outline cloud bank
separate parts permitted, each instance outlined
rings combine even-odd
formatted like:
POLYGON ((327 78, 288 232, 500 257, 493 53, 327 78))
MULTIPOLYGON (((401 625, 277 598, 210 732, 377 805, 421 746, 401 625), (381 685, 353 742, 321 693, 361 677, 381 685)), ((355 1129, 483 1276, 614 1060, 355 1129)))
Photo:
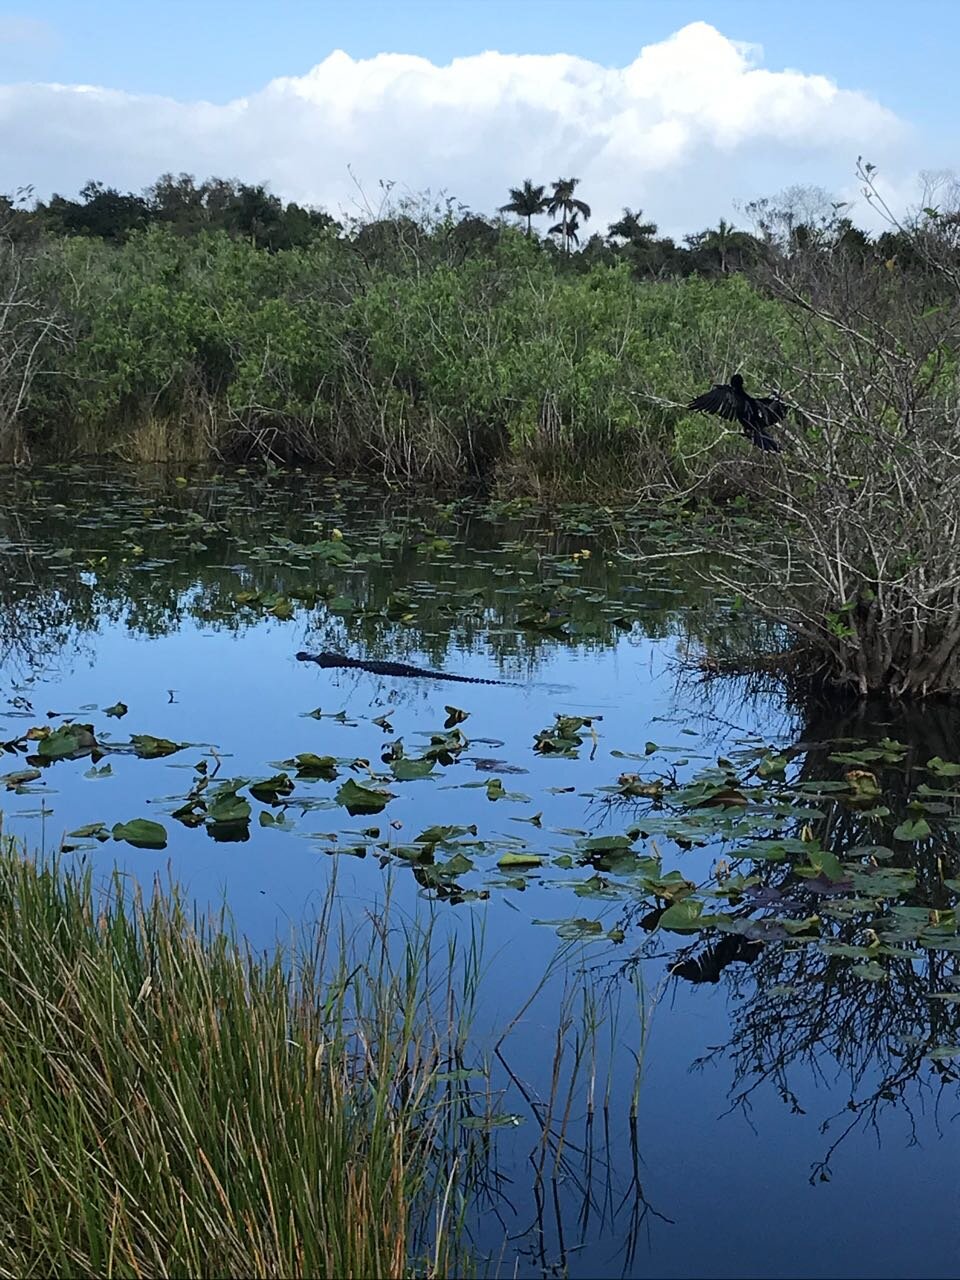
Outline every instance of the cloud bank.
POLYGON ((761 50, 729 40, 709 24, 697 22, 642 50, 628 66, 612 69, 571 55, 507 55, 489 51, 439 66, 417 56, 386 53, 361 61, 335 51, 302 76, 273 79, 260 92, 225 103, 187 102, 84 85, 16 84, 0 86, 0 190, 32 183, 39 194, 72 194, 91 176, 124 188, 141 189, 165 170, 264 181, 285 198, 321 205, 338 214, 360 213, 358 181, 374 209, 379 204, 381 178, 409 191, 444 191, 481 212, 492 212, 526 176, 539 183, 575 174, 595 215, 587 231, 614 218, 622 206, 641 207, 669 233, 682 234, 732 215, 734 202, 772 193, 792 183, 816 183, 844 196, 856 191, 851 177, 858 153, 896 166, 903 157, 908 129, 890 110, 861 92, 840 87, 822 76, 760 67, 761 50))

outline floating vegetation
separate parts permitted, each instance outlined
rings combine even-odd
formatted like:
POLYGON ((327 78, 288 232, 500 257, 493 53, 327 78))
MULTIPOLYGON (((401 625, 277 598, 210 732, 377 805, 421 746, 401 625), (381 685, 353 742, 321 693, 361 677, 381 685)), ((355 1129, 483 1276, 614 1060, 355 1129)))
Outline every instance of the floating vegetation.
MULTIPOLYGON (((535 874, 553 887, 620 903, 626 921, 646 933, 711 936, 723 934, 794 949, 813 946, 839 958, 853 945, 851 972, 867 982, 883 980, 887 961, 926 950, 960 951, 960 789, 952 789, 960 766, 939 756, 906 769, 904 747, 889 744, 882 749, 845 742, 840 752, 828 743, 742 746, 708 765, 680 767, 671 754, 648 742, 642 755, 647 771, 619 773, 614 781, 583 792, 584 801, 625 816, 621 833, 568 835, 548 818, 553 787, 544 787, 536 814, 514 818, 532 829, 523 844, 494 830, 480 836, 480 823, 429 826, 410 848, 389 828, 369 841, 381 857, 403 866, 431 864, 438 849, 451 856, 425 878, 425 886, 472 893, 502 884, 498 874, 506 870, 535 874), (813 758, 833 770, 832 776, 812 776, 813 758), (947 783, 933 787, 925 780, 931 776, 947 783), (851 941, 869 935, 868 946, 851 941)), ((220 762, 199 761, 189 790, 167 808, 183 827, 203 827, 216 841, 247 841, 256 804, 275 813, 257 815, 257 824, 295 833, 298 816, 324 804, 341 807, 353 819, 387 812, 405 786, 443 774, 452 778, 471 745, 459 726, 426 733, 422 754, 408 756, 401 737, 389 736, 382 749, 382 770, 365 759, 301 752, 279 763, 280 772, 259 777, 219 779, 220 762)), ((159 762, 183 750, 184 744, 146 734, 133 734, 128 742, 108 744, 97 739, 93 724, 68 723, 30 730, 5 745, 38 767, 11 770, 1 778, 9 792, 27 792, 49 765, 116 753, 159 762)), ((534 735, 533 753, 574 763, 595 718, 557 714, 554 725, 534 735)), ((113 825, 109 834, 138 848, 165 848, 168 836, 161 823, 141 818, 113 825)), ((534 797, 512 790, 495 774, 484 781, 447 783, 467 792, 477 788, 487 801, 529 804, 534 797)), ((70 847, 105 838, 106 824, 94 820, 69 832, 70 847)), ((624 924, 619 934, 626 943, 633 931, 624 924)))
MULTIPOLYGON (((320 808, 341 809, 349 819, 392 813, 414 787, 423 787, 420 811, 453 787, 477 820, 445 829, 443 875, 435 867, 423 887, 462 893, 512 889, 532 881, 620 905, 624 945, 638 945, 634 932, 713 938, 725 934, 797 947, 843 944, 850 929, 873 930, 879 942, 869 960, 882 965, 888 946, 951 947, 956 936, 953 853, 960 817, 952 787, 960 766, 943 753, 907 762, 909 746, 888 734, 871 741, 741 744, 709 759, 646 739, 641 745, 599 737, 604 715, 556 709, 551 724, 514 739, 515 754, 491 758, 463 731, 493 694, 475 692, 462 707, 440 702, 437 728, 403 727, 400 708, 313 710, 307 718, 363 737, 360 751, 297 749, 251 776, 224 778, 220 754, 203 748, 189 789, 163 805, 179 828, 201 828, 216 841, 248 841, 252 825, 297 835, 302 817, 320 808), (575 797, 609 827, 620 816, 623 830, 570 837, 552 814, 563 796, 575 797), (470 798, 473 791, 492 807, 533 805, 536 813, 511 815, 528 833, 522 841, 501 831, 470 798), (896 904, 913 902, 922 882, 937 920, 904 935, 896 904), (502 777, 531 770, 526 752, 541 760, 534 787, 512 791, 502 777), (919 875, 915 864, 936 843, 942 875, 919 875), (591 775, 579 785, 569 774, 588 744, 591 775), (635 760, 637 767, 596 776, 604 761, 635 760), (464 781, 460 764, 490 775, 477 782, 464 781), (837 842, 854 825, 858 842, 837 842)), ((608 511, 605 518, 618 534, 604 549, 595 514, 580 506, 559 511, 552 532, 533 504, 421 503, 382 520, 352 517, 344 486, 318 485, 327 515, 295 514, 281 475, 210 478, 163 489, 146 505, 135 489, 98 508, 88 478, 70 478, 70 502, 49 502, 36 536, 24 525, 32 556, 50 565, 51 588, 62 594, 89 578, 101 593, 183 592, 175 584, 179 564, 221 563, 203 597, 188 605, 201 625, 236 629, 247 615, 285 622, 307 610, 316 628, 346 627, 380 653, 415 629, 431 663, 443 668, 443 654, 426 644, 434 618, 481 619, 489 637, 543 634, 534 645, 613 643, 638 613, 623 602, 642 587, 646 625, 663 625, 677 601, 661 560, 650 573, 618 550, 623 530, 668 546, 683 535, 668 519, 608 511), (464 557, 463 529, 485 529, 480 554, 464 557), (71 541, 56 545, 57 526, 70 521, 71 541), (488 536, 504 518, 514 522, 505 536, 488 536), (151 574, 130 576, 143 562, 149 545, 151 574), (665 611, 650 614, 659 594, 665 611)), ((164 763, 188 744, 134 725, 128 739, 115 741, 106 724, 134 718, 126 701, 52 724, 35 723, 3 742, 8 757, 22 757, 0 779, 9 794, 30 796, 51 766, 89 761, 85 777, 110 778, 114 756, 164 763)), ((421 869, 439 846, 405 841, 399 824, 362 843, 388 862, 421 869)), ((161 824, 138 819, 111 824, 109 832, 139 848, 165 847, 161 824)), ((70 842, 96 841, 101 833, 95 812, 73 827, 70 842)), ((39 475, 27 484, 20 501, 61 484, 39 475)), ((27 688, 11 699, 11 714, 32 713, 27 688)), ((354 847, 356 833, 344 829, 335 847, 354 847)), ((377 680, 351 671, 340 680, 377 680)))
POLYGON ((584 973, 628 992, 637 985, 693 1001, 721 982, 731 995, 725 1055, 734 1068, 734 1100, 747 1107, 758 1063, 786 1102, 801 1107, 792 1074, 814 1043, 887 1091, 852 1087, 850 1117, 867 1123, 915 1082, 955 1083, 960 1041, 960 723, 947 708, 899 719, 888 708, 851 717, 789 699, 772 683, 703 686, 691 657, 744 635, 757 647, 780 640, 700 584, 696 557, 685 555, 691 525, 705 544, 713 517, 463 499, 391 498, 353 484, 279 472, 114 484, 109 503, 88 473, 2 479, 19 523, 7 525, 0 593, 0 643, 7 658, 0 711, 5 821, 43 830, 67 858, 149 875, 158 867, 238 867, 273 911, 288 883, 302 903, 343 859, 365 905, 391 876, 399 893, 436 903, 452 922, 478 913, 505 920, 518 965, 536 947, 575 947, 584 973), (299 648, 512 683, 445 687, 427 678, 295 662, 299 648), (82 657, 69 681, 56 684, 74 652, 82 657), (217 844, 222 863, 196 856, 217 844))

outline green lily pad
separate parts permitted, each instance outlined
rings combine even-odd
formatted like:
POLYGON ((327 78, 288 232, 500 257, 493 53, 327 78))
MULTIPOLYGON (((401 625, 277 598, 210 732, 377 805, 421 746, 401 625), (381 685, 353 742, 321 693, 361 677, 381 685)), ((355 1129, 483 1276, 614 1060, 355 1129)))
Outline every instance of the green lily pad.
POLYGON ((48 761, 71 758, 89 753, 98 748, 91 725, 69 724, 62 726, 38 740, 36 752, 37 756, 48 761))
POLYGON ((906 820, 898 825, 893 833, 894 839, 904 841, 917 841, 927 838, 931 833, 930 825, 923 817, 906 820))
POLYGON ((812 867, 832 882, 836 883, 848 878, 844 868, 835 854, 829 851, 820 849, 810 853, 809 858, 812 867))
POLYGON ((111 834, 103 822, 94 822, 80 827, 68 833, 69 837, 81 839, 94 838, 100 841, 104 841, 109 839, 111 834))
POLYGON ((476 836, 478 831, 476 825, 465 826, 451 825, 438 825, 427 828, 415 838, 415 843, 422 844, 433 844, 449 842, 465 835, 476 836))
POLYGON ((207 803, 207 824, 220 824, 229 825, 249 822, 251 814, 250 802, 238 794, 236 790, 231 787, 225 787, 212 795, 207 803))
POLYGON ((949 1061, 960 1058, 960 1045, 939 1045, 930 1050, 925 1056, 934 1061, 949 1061))
POLYGON ((941 777, 960 777, 960 764, 943 760, 941 757, 938 756, 928 759, 926 766, 928 770, 941 777))
POLYGON ((162 758, 178 752, 188 744, 174 742, 168 739, 154 736, 149 734, 141 734, 139 735, 131 735, 131 743, 137 756, 145 759, 162 758))
POLYGON ((555 925, 558 936, 564 940, 575 940, 602 936, 604 932, 603 924, 599 921, 581 917, 576 917, 560 921, 540 920, 534 920, 535 924, 555 925))
POLYGON ((699 931, 702 926, 703 903, 692 897, 685 897, 671 904, 659 918, 659 928, 677 932, 684 932, 699 931))
POLYGON ((395 778, 399 781, 409 781, 424 778, 431 773, 436 763, 434 759, 401 757, 391 763, 391 770, 395 778))
POLYGON ((280 773, 269 778, 259 780, 252 783, 249 788, 250 792, 256 799, 266 803, 276 804, 281 797, 289 795, 294 789, 294 783, 286 773, 280 773))
POLYGON ((391 792, 367 787, 359 784, 354 779, 348 779, 338 790, 336 796, 337 803, 345 807, 352 816, 381 812, 388 802, 396 796, 391 792))
POLYGON ((541 866, 544 861, 544 857, 538 854, 526 852, 522 853, 515 853, 507 852, 498 859, 497 866, 504 870, 528 867, 533 868, 541 866))
POLYGON ((138 818, 125 823, 116 823, 111 832, 114 840, 127 842, 135 847, 149 849, 161 849, 167 846, 167 836, 165 828, 159 823, 148 819, 138 818))
POLYGON ((281 762, 284 767, 296 769, 298 776, 306 778, 314 778, 332 781, 338 776, 337 758, 328 755, 320 756, 310 752, 298 753, 294 758, 281 762))
POLYGON ((587 852, 600 852, 629 849, 635 841, 626 835, 609 835, 611 836, 593 837, 578 841, 578 847, 587 852))

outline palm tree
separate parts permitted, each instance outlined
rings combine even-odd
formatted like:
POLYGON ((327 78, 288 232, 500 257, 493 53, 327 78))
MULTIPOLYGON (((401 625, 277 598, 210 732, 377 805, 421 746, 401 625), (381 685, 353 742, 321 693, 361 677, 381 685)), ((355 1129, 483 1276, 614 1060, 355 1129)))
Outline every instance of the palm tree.
POLYGON ((728 257, 731 245, 731 237, 735 229, 722 217, 718 224, 716 231, 711 233, 709 241, 717 254, 720 273, 724 275, 728 273, 728 257))
POLYGON ((571 243, 579 247, 580 242, 579 237, 580 223, 578 217, 574 216, 550 228, 548 234, 560 234, 567 250, 571 243))
POLYGON ((568 252, 571 239, 579 244, 577 233, 580 224, 578 216, 586 223, 592 214, 589 205, 573 196, 574 190, 579 182, 579 178, 557 179, 553 185, 553 190, 547 204, 547 212, 552 216, 560 215, 560 222, 549 229, 549 234, 559 234, 564 252, 568 252))
POLYGON ((686 243, 694 259, 696 270, 723 275, 742 270, 750 261, 755 259, 759 249, 758 243, 752 235, 741 231, 721 217, 717 227, 685 237, 686 243))
POLYGON ((656 235, 658 229, 657 224, 650 222, 641 222, 642 210, 633 211, 628 208, 624 208, 622 217, 615 223, 610 224, 607 234, 608 239, 621 238, 630 243, 640 243, 650 239, 656 235))
POLYGON ((521 188, 510 188, 510 200, 504 205, 500 207, 500 212, 508 212, 526 218, 526 236, 531 236, 531 218, 543 212, 547 204, 544 193, 545 189, 543 185, 534 186, 530 179, 525 179, 521 188))

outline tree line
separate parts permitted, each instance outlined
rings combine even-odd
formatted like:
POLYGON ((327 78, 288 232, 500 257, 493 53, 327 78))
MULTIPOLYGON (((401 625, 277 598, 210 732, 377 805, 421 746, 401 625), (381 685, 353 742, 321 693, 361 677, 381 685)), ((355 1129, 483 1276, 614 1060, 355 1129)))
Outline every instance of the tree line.
MULTIPOLYGON (((307 247, 318 239, 332 236, 354 242, 367 256, 380 257, 398 243, 436 232, 454 236, 464 255, 487 252, 516 217, 528 238, 565 270, 588 271, 597 265, 627 264, 635 278, 664 279, 695 275, 713 277, 752 272, 774 251, 786 258, 819 247, 859 261, 873 260, 907 271, 923 268, 912 234, 899 226, 873 237, 852 222, 847 206, 816 186, 792 186, 777 196, 746 203, 742 211, 752 230, 742 229, 725 220, 679 240, 659 233, 659 226, 639 209, 628 207, 604 229, 585 236, 592 208, 579 194, 577 177, 558 178, 550 185, 527 179, 510 190, 496 217, 484 217, 451 198, 441 197, 432 204, 409 197, 364 218, 338 220, 324 210, 281 199, 265 186, 215 176, 199 182, 193 175, 166 173, 141 192, 123 191, 95 180, 85 183, 75 200, 56 193, 47 200, 35 199, 30 187, 0 197, 0 232, 13 241, 27 242, 48 237, 87 237, 118 245, 150 227, 163 226, 184 237, 217 230, 271 252, 307 247), (550 224, 542 231, 534 222, 545 216, 550 224)), ((393 184, 382 184, 388 196, 393 184)))

